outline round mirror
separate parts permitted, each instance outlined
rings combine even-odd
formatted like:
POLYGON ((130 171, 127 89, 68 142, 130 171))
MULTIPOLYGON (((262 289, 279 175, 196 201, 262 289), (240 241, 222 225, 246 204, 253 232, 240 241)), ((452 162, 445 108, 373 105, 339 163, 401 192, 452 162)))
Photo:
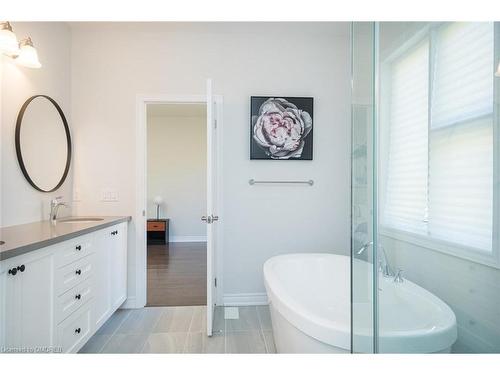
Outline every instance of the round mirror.
POLYGON ((22 107, 17 118, 15 138, 17 158, 21 169, 28 182, 36 189, 43 192, 51 192, 57 189, 64 183, 69 170, 71 159, 71 139, 67 121, 61 108, 52 98, 44 95, 35 95, 27 100, 22 107))

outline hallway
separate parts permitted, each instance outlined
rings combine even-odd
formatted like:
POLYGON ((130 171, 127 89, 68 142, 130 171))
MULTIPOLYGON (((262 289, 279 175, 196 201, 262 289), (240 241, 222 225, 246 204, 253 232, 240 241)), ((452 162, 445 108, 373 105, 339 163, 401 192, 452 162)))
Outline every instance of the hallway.
POLYGON ((197 306, 206 305, 206 242, 175 242, 164 245, 148 245, 147 249, 148 253, 147 260, 147 280, 148 284, 147 295, 147 306, 197 306))

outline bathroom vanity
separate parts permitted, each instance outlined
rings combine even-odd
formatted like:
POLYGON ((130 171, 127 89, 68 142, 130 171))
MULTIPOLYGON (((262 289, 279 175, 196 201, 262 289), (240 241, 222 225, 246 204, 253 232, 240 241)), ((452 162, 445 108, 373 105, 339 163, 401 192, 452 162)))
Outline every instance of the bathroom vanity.
POLYGON ((0 352, 26 352, 30 353, 45 352, 77 352, 86 342, 123 303, 127 296, 127 232, 129 217, 98 217, 94 218, 75 218, 59 220, 56 224, 46 221, 15 226, 0 229, 0 238, 4 243, 0 248, 0 352))

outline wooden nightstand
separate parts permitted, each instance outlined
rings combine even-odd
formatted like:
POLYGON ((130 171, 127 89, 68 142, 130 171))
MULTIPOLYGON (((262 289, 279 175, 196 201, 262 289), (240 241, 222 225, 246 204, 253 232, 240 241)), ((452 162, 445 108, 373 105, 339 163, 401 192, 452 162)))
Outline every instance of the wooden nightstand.
POLYGON ((147 243, 153 245, 160 245, 165 244, 169 242, 169 219, 147 219, 147 243))

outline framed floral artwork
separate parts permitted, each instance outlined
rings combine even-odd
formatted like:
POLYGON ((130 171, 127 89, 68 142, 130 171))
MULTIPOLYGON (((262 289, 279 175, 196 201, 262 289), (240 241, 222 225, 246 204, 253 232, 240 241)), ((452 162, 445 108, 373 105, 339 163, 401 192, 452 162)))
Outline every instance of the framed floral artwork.
POLYGON ((313 160, 313 97, 286 97, 252 96, 251 103, 250 160, 313 160))

